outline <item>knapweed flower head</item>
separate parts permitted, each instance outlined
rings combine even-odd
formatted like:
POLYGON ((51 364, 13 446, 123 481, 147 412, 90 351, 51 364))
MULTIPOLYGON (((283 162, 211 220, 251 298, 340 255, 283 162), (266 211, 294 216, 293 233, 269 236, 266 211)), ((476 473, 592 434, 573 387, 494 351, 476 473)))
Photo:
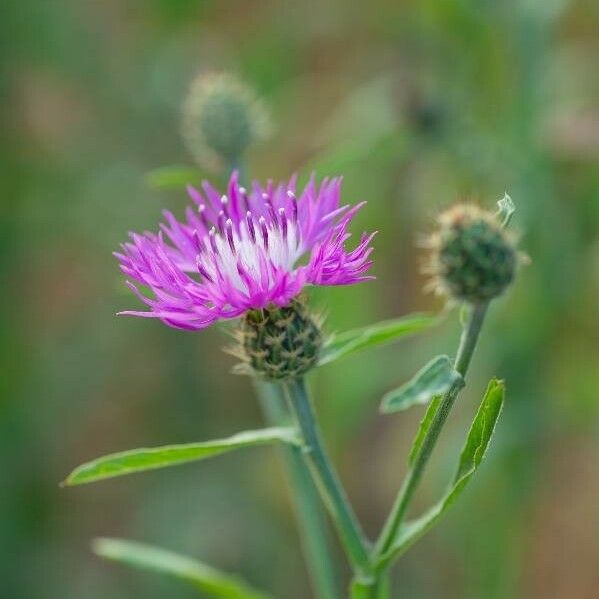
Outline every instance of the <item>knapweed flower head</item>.
POLYGON ((263 104, 250 88, 229 73, 203 73, 194 79, 183 107, 182 135, 189 150, 200 165, 210 168, 222 167, 237 163, 241 158, 248 146, 267 135, 270 129, 270 120, 263 104))
POLYGON ((296 193, 295 177, 287 183, 261 185, 254 181, 248 190, 239 185, 237 172, 232 174, 226 194, 221 194, 206 181, 200 189, 187 187, 194 205, 187 208, 184 220, 180 221, 168 211, 164 212, 165 221, 158 232, 131 233, 129 242, 122 244, 122 252, 116 254, 129 286, 147 307, 148 311, 126 311, 121 314, 158 318, 171 327, 192 330, 204 328, 219 320, 237 318, 251 311, 287 307, 308 285, 346 285, 372 278, 366 274, 372 263, 370 259, 372 234, 364 234, 352 249, 347 248, 349 223, 364 203, 353 206, 341 205, 341 178, 324 179, 318 186, 313 176, 301 192, 296 193))
POLYGON ((441 213, 438 219, 438 228, 428 240, 427 244, 431 251, 426 271, 433 275, 432 285, 435 290, 459 301, 478 303, 488 301, 502 294, 514 279, 519 259, 513 236, 503 228, 495 215, 473 204, 458 204, 441 213))

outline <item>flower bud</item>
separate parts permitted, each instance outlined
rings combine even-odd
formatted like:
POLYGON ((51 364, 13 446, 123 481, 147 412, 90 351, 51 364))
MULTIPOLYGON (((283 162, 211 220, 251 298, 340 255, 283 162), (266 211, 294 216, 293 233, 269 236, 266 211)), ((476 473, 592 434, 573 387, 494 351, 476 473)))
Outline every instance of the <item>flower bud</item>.
POLYGON ((439 228, 431 237, 428 244, 432 251, 428 271, 434 275, 434 287, 439 291, 457 300, 472 303, 479 303, 488 301, 502 294, 514 279, 518 261, 518 254, 513 239, 501 226, 494 215, 474 205, 460 204, 452 207, 441 214, 438 220, 439 228))
POLYGON ((217 74, 212 73, 199 75, 192 83, 191 88, 183 107, 183 136, 188 148, 200 165, 211 168, 236 165, 249 145, 267 134, 268 122, 266 111, 251 89, 229 74, 225 73, 217 74))
POLYGON ((260 310, 252 310, 246 313, 236 334, 238 344, 231 353, 243 360, 235 369, 237 373, 254 375, 269 380, 281 380, 301 377, 317 363, 319 351, 322 344, 321 323, 319 318, 311 315, 302 299, 294 299, 289 305, 280 308, 275 306, 260 310))

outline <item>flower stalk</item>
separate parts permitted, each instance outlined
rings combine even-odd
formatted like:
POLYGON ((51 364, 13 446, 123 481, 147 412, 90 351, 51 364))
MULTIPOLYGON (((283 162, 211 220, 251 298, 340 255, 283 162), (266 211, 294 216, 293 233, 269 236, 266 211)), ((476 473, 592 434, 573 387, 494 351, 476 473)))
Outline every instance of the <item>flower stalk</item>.
MULTIPOLYGON (((336 569, 331 551, 329 535, 320 497, 308 466, 302 456, 300 448, 282 448, 282 455, 285 465, 286 472, 292 492, 292 498, 307 569, 312 583, 312 589, 316 599, 338 599, 340 596, 336 569)), ((252 373, 256 394, 265 420, 268 424, 276 426, 286 424, 291 417, 285 403, 285 389, 281 383, 262 379, 252 373)), ((238 164, 231 164, 231 172, 238 171, 240 181, 244 180, 244 164, 241 160, 238 164)))
POLYGON ((359 578, 371 579, 372 573, 368 544, 339 479, 329 459, 324 447, 316 420, 308 390, 304 378, 287 380, 284 385, 290 407, 295 415, 304 440, 305 459, 310 463, 332 517, 337 528, 344 547, 355 571, 359 578))
MULTIPOLYGON (((330 551, 330 542, 318 492, 299 448, 291 447, 281 449, 292 491, 292 497, 299 526, 299 530, 308 570, 312 580, 312 587, 316 599, 335 599, 339 598, 337 575, 330 551)), ((290 415, 285 406, 284 388, 278 383, 269 383, 255 379, 255 388, 265 419, 270 425, 279 426, 287 423, 290 415)))

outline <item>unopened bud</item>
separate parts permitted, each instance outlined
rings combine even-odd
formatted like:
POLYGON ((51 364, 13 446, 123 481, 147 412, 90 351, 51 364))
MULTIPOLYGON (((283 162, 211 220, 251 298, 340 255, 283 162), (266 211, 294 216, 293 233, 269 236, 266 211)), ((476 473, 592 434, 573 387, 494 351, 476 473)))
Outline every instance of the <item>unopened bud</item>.
POLYGON ((437 290, 457 300, 472 303, 479 303, 491 300, 504 292, 514 279, 519 258, 512 236, 502 228, 495 215, 471 204, 460 204, 452 207, 440 215, 438 229, 431 237, 428 244, 431 249, 431 258, 427 269, 434 277, 434 285, 437 290))
POLYGON ((264 107, 252 90, 229 73, 202 74, 193 81, 183 108, 183 137, 191 153, 202 166, 212 168, 236 165, 249 145, 268 134, 268 118, 264 107))

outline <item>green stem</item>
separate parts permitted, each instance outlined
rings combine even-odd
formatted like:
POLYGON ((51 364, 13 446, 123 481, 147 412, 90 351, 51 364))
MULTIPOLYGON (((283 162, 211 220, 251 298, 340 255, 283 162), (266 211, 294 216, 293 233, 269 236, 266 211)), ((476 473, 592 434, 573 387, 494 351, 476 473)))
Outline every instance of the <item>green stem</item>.
MULTIPOLYGON (((311 578, 314 594, 317 599, 338 599, 340 595, 336 572, 330 550, 330 541, 319 495, 299 448, 284 448, 283 455, 290 481, 298 526, 308 570, 311 578)), ((256 381, 255 386, 265 419, 270 425, 281 425, 286 423, 290 416, 284 405, 284 391, 282 385, 256 381)), ((238 170, 240 182, 245 182, 247 174, 244 161, 240 159, 231 163, 230 170, 238 170)))
MULTIPOLYGON (((420 448, 403 482, 391 512, 376 545, 375 555, 380 558, 389 550, 403 522, 409 505, 452 407, 463 385, 461 381, 451 388, 444 396, 420 448)), ((465 378, 475 348, 488 306, 488 302, 470 307, 468 318, 463 330, 456 358, 453 367, 465 378)), ((384 559, 379 562, 381 571, 385 569, 389 561, 384 559)))
POLYGON ((390 582, 388 573, 382 572, 363 580, 355 576, 351 586, 351 599, 390 599, 390 582))
POLYGON ((303 436, 305 458, 311 465, 320 485, 320 489, 337 528, 344 547, 357 575, 365 579, 371 578, 372 573, 367 542, 342 486, 325 451, 318 428, 307 388, 303 378, 288 381, 284 384, 290 406, 296 417, 303 436))
MULTIPOLYGON (((291 486, 294 505, 307 566, 311 577, 314 595, 318 599, 338 599, 340 596, 336 572, 331 556, 327 527, 317 490, 299 448, 285 447, 282 452, 291 486)), ((266 421, 273 426, 287 424, 290 415, 284 404, 285 400, 282 387, 278 384, 255 381, 256 389, 266 421)))

